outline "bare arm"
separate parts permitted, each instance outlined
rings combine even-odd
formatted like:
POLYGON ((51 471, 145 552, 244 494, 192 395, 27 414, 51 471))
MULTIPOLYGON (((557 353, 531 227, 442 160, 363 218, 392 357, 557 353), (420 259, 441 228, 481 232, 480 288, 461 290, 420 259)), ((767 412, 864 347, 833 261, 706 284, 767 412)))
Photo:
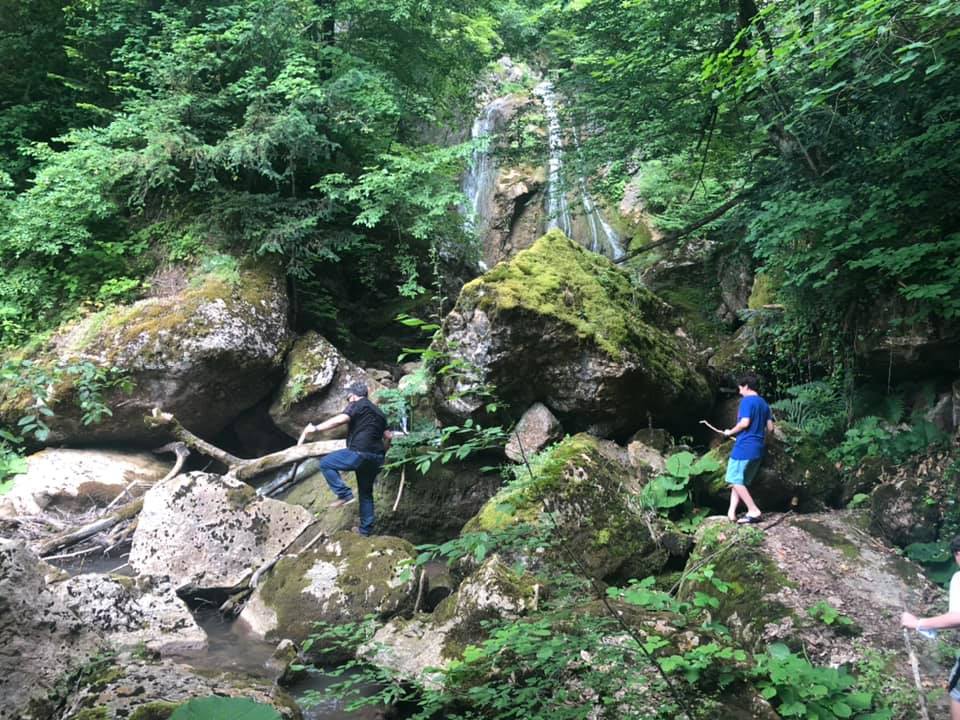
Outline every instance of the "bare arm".
POLYGON ((901 624, 905 627, 912 629, 935 630, 939 630, 960 627, 960 612, 955 611, 927 618, 919 618, 908 612, 904 612, 901 616, 901 624))
POLYGON ((723 434, 728 437, 736 434, 746 429, 750 426, 750 417, 745 417, 740 419, 735 426, 727 430, 723 431, 723 434))
POLYGON ((315 425, 308 423, 304 428, 298 440, 298 445, 303 443, 306 437, 309 433, 325 431, 350 422, 350 417, 345 413, 339 413, 319 424, 315 425))

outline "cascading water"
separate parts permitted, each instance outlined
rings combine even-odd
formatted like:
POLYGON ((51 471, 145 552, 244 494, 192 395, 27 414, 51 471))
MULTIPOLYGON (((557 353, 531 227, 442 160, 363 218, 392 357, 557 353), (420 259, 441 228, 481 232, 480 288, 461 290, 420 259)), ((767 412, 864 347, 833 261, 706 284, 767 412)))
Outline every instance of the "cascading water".
POLYGON ((466 198, 466 205, 460 210, 464 216, 464 227, 469 232, 482 232, 487 219, 486 214, 492 195, 497 166, 491 148, 491 139, 496 129, 497 120, 508 100, 507 98, 496 98, 485 106, 473 122, 470 138, 478 144, 472 152, 468 170, 462 182, 462 190, 466 198))
MULTIPOLYGON (((542 98, 547 119, 548 133, 549 163, 547 199, 548 219, 547 229, 560 228, 569 238, 582 240, 574 235, 574 225, 569 206, 564 179, 564 154, 563 137, 555 93, 549 80, 535 87, 534 93, 542 98)), ((589 247, 592 251, 605 254, 615 260, 622 258, 625 253, 618 234, 603 217, 588 191, 585 177, 580 172, 577 176, 576 188, 589 234, 589 247)), ((575 146, 579 154, 579 142, 574 131, 575 146)))
POLYGON ((573 228, 564 185, 563 168, 563 141, 555 93, 552 85, 548 80, 534 88, 534 93, 542 98, 547 118, 549 156, 548 168, 547 208, 548 214, 547 229, 559 228, 569 237, 573 238, 573 228))

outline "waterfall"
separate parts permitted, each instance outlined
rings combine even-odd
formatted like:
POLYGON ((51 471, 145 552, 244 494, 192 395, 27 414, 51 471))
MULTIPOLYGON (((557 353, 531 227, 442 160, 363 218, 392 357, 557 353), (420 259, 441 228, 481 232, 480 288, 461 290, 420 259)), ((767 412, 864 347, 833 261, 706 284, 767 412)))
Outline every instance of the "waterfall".
POLYGON ((564 185, 563 170, 563 140, 556 99, 552 84, 546 80, 534 89, 534 93, 543 99, 548 125, 548 145, 549 149, 548 170, 547 207, 548 214, 547 229, 559 228, 569 237, 573 237, 572 223, 564 185))
POLYGON ((460 209, 464 217, 464 228, 469 232, 482 232, 488 219, 485 214, 492 196, 495 176, 497 168, 491 149, 492 144, 491 139, 496 130, 497 120, 509 98, 496 98, 485 106, 474 120, 471 131, 471 138, 476 144, 471 154, 468 170, 463 179, 461 188, 466 198, 466 204, 460 209))
MULTIPOLYGON (((548 220, 547 229, 559 228, 569 237, 586 245, 591 251, 605 254, 615 260, 622 258, 625 253, 618 234, 605 219, 588 191, 586 179, 582 173, 578 173, 576 185, 589 237, 589 244, 574 234, 574 225, 569 206, 563 173, 564 157, 563 137, 557 105, 557 99, 551 83, 545 80, 533 92, 542 98, 547 119, 548 131, 549 163, 547 199, 548 220)), ((580 149, 578 137, 574 129, 573 136, 577 155, 580 149)))

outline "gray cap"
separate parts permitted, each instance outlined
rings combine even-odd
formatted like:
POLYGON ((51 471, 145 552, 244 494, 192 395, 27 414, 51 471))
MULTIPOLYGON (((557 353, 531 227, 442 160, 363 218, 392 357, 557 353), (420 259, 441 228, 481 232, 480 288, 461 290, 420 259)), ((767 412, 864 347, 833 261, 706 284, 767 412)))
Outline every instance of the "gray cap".
POLYGON ((368 397, 368 389, 366 384, 360 380, 347 386, 346 390, 348 395, 356 395, 362 397, 368 397))

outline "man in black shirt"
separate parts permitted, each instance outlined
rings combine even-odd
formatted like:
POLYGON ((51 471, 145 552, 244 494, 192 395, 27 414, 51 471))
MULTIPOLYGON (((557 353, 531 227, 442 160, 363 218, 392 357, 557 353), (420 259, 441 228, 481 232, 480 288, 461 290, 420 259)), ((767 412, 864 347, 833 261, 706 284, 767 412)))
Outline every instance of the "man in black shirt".
POLYGON ((383 439, 387 424, 386 418, 382 411, 367 398, 368 388, 363 382, 355 382, 348 389, 348 404, 342 412, 317 425, 307 424, 304 428, 298 444, 304 441, 308 433, 323 431, 348 423, 347 448, 326 455, 319 463, 319 468, 337 499, 330 504, 331 508, 341 507, 354 501, 352 490, 343 482, 339 471, 355 471, 359 490, 360 535, 369 536, 372 532, 374 517, 373 484, 384 462, 385 449, 383 439))

